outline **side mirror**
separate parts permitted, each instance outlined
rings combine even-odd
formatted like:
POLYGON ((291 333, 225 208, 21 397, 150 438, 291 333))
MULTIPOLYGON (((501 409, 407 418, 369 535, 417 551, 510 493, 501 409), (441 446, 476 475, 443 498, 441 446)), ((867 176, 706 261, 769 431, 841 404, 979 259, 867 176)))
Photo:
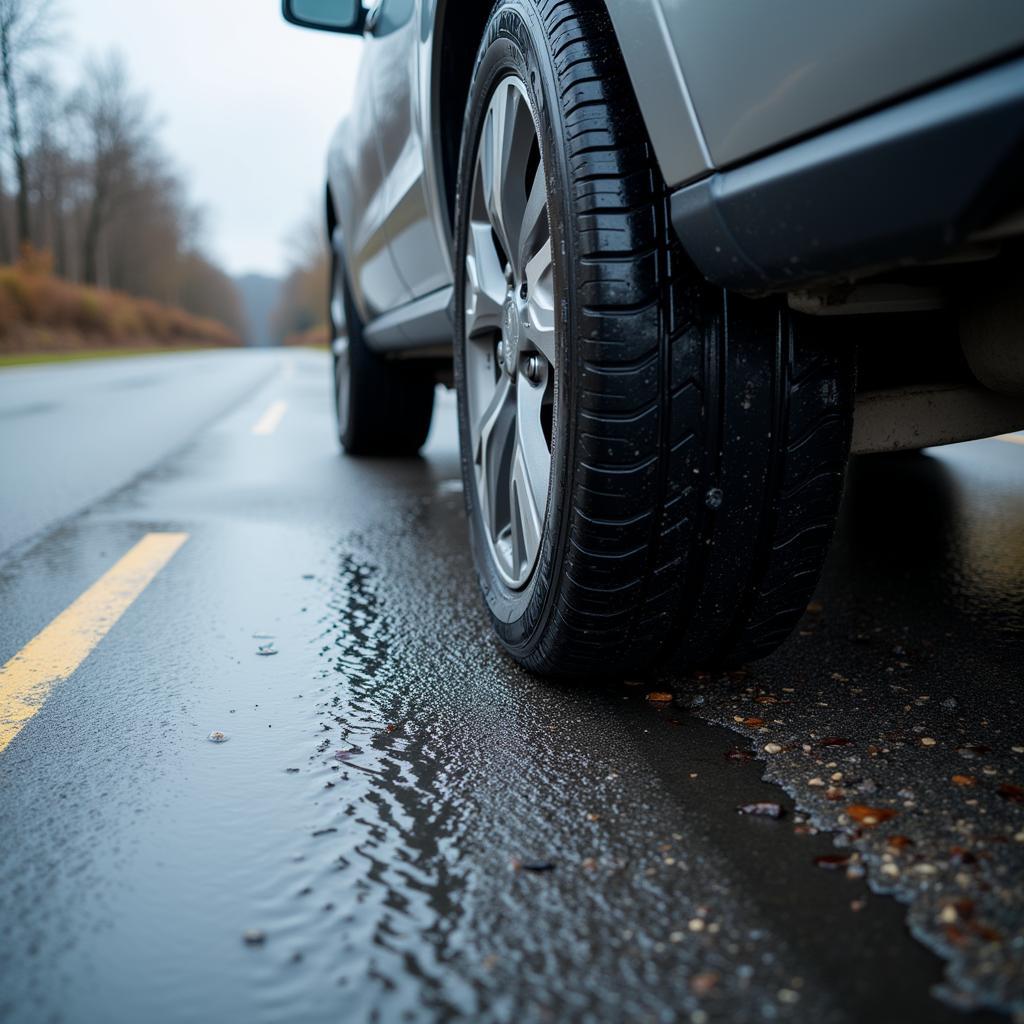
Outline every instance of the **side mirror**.
POLYGON ((360 0, 282 0, 282 14, 286 21, 299 26, 324 31, 353 34, 362 34, 364 29, 366 13, 360 0))

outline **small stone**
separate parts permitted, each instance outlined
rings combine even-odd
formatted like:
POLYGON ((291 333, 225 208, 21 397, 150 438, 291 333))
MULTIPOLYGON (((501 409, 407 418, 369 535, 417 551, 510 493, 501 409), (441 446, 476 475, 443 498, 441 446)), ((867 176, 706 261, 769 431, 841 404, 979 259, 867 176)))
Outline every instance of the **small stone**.
POLYGON ((703 919, 699 918, 693 918, 688 923, 688 928, 691 932, 698 933, 703 931, 705 927, 705 923, 703 919))
POLYGON ((724 497, 723 491, 719 488, 712 488, 707 491, 705 498, 705 504, 709 509, 716 510, 721 507, 724 497))
POLYGON ((251 946, 261 946, 266 940, 266 936, 265 932, 259 929, 249 929, 244 932, 242 937, 245 944, 251 946))
POLYGON ((737 810, 739 814, 768 817, 778 819, 784 816, 785 812, 784 808, 779 804, 775 802, 758 802, 738 806, 737 810))
POLYGON ((815 777, 808 780, 808 785, 815 787, 825 787, 825 781, 819 777, 815 777))
POLYGON ((707 995, 714 989, 718 982, 719 976, 717 972, 713 971, 705 971, 692 976, 690 980, 690 988, 696 995, 701 996, 707 995))
POLYGON ((923 737, 920 739, 920 743, 922 746, 929 747, 935 746, 937 742, 934 738, 930 737, 923 737))
POLYGON ((799 993, 792 989, 785 988, 778 991, 777 996, 779 1002, 789 1005, 793 1005, 799 1001, 799 993))
POLYGON ((228 737, 223 731, 218 730, 214 730, 207 737, 210 742, 215 743, 223 743, 227 741, 228 737))
POLYGON ((770 754, 776 754, 782 752, 782 746, 774 742, 768 742, 763 747, 764 752, 770 754))

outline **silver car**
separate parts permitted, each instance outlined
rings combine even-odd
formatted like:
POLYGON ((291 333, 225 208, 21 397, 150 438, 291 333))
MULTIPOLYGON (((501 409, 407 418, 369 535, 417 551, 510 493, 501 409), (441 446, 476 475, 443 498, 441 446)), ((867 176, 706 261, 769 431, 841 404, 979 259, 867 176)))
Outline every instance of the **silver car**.
POLYGON ((425 442, 438 380, 457 388, 463 475, 472 549, 486 606, 504 646, 527 669, 568 676, 735 666, 774 650, 804 613, 828 550, 850 453, 908 450, 1024 427, 1024 4, 1019 0, 460 0, 284 0, 284 15, 295 24, 363 36, 356 102, 329 149, 326 215, 334 262, 330 308, 340 444, 352 455, 410 455, 425 442))

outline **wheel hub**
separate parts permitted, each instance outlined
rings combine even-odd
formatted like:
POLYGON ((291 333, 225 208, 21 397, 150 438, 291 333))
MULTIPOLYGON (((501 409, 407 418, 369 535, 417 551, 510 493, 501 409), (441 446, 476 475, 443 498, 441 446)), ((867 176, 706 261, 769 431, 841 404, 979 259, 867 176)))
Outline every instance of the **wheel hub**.
POLYGON ((511 294, 506 300, 502 318, 502 364, 505 371, 514 381, 519 360, 519 351, 521 332, 520 314, 514 298, 511 294))

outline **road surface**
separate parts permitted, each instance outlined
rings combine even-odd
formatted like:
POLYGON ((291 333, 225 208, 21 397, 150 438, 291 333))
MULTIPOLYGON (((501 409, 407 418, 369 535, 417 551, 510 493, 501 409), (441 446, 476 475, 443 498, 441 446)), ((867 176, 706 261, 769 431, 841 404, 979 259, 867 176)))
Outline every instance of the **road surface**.
POLYGON ((443 395, 423 459, 389 462, 340 458, 333 442, 325 357, 303 351, 175 356, 0 373, 0 454, 4 483, 0 572, 0 720, 0 1008, 0 1021, 687 1021, 930 1022, 1008 1018, 1024 1009, 1024 444, 991 440, 916 456, 864 459, 852 468, 841 532, 820 590, 798 633, 778 654, 733 676, 571 686, 532 678, 508 662, 486 625, 466 548, 452 399, 443 395), (781 819, 736 813, 739 805, 779 803, 781 819))

